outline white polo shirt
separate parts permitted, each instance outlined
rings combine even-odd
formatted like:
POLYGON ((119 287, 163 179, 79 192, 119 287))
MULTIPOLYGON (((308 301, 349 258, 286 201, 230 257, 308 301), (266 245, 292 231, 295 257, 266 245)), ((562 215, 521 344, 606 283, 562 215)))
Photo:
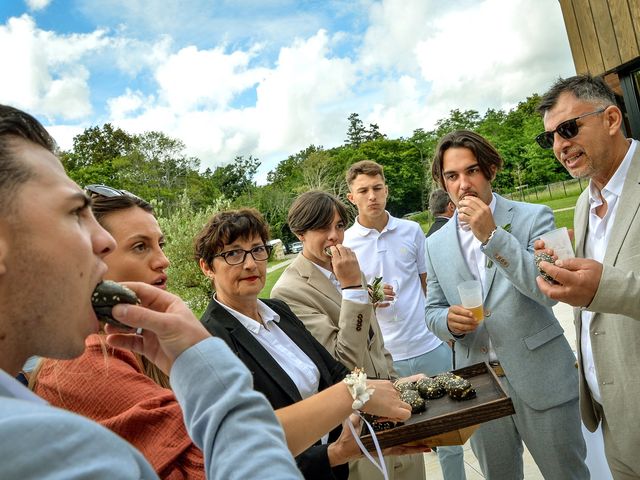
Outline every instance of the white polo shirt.
POLYGON ((443 342, 427 329, 425 318, 425 297, 418 274, 426 273, 425 246, 425 236, 417 222, 396 218, 387 213, 389 220, 382 232, 362 226, 357 217, 354 225, 345 231, 344 244, 356 253, 361 268, 369 283, 373 277, 381 276, 387 280, 396 279, 398 284, 397 300, 393 308, 380 308, 375 311, 383 336, 386 349, 391 353, 394 361, 415 358, 436 348, 443 342), (395 310, 397 320, 393 320, 395 310))

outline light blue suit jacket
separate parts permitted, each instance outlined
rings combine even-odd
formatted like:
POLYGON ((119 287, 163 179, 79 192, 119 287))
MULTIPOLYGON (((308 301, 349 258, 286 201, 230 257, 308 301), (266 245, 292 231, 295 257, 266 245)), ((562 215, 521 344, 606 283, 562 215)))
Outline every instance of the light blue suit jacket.
MULTIPOLYGON (((533 409, 544 410, 578 398, 578 379, 574 355, 551 308, 555 302, 540 293, 535 280, 538 273, 533 256, 533 243, 542 234, 554 228, 553 215, 549 207, 511 201, 496 194, 495 223, 500 227, 511 223, 511 233, 499 228, 482 251, 494 264, 486 270, 486 282, 484 288, 484 305, 486 317, 476 330, 456 340, 456 364, 461 367, 489 360, 489 338, 515 392, 533 409)), ((447 327, 448 306, 461 304, 457 284, 473 278, 461 250, 457 234, 457 214, 452 220, 427 239, 427 295, 426 318, 429 329, 445 341, 453 338, 447 327)))
MULTIPOLYGON (((270 406, 264 396, 252 390, 252 376, 221 339, 209 338, 186 350, 174 363, 171 373, 172 387, 183 409, 187 429, 194 442, 204 453, 207 478, 214 479, 280 478, 301 479, 300 474, 288 449, 281 429, 270 406)), ((40 403, 16 398, 15 394, 0 385, 0 479, 123 479, 158 478, 152 467, 134 447, 107 429, 81 416, 40 403)))

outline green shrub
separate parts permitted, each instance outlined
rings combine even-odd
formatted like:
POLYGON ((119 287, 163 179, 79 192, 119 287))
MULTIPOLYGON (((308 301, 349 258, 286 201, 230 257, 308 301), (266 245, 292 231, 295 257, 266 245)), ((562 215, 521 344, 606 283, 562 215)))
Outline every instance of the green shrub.
POLYGON ((187 195, 183 194, 180 199, 177 206, 168 216, 158 218, 160 226, 165 236, 166 242, 165 252, 171 263, 167 272, 168 276, 168 289, 182 298, 196 315, 202 315, 210 299, 211 293, 210 281, 203 275, 194 259, 193 239, 214 213, 218 211, 229 207, 228 201, 220 197, 215 203, 199 211, 195 211, 187 195))

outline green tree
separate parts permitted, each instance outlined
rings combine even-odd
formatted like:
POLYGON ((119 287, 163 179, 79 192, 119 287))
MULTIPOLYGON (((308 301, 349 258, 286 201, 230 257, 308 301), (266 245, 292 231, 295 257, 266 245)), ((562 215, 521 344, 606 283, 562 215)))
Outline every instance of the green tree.
POLYGON ((346 144, 353 147, 358 147, 362 142, 366 141, 367 131, 362 121, 357 113, 352 113, 348 118, 349 124, 347 132, 347 139, 343 142, 346 144))
POLYGON ((227 198, 233 200, 244 194, 249 193, 255 186, 253 179, 260 165, 260 161, 250 155, 247 159, 242 156, 237 156, 233 161, 226 165, 222 166, 216 168, 211 176, 211 180, 220 192, 227 198))

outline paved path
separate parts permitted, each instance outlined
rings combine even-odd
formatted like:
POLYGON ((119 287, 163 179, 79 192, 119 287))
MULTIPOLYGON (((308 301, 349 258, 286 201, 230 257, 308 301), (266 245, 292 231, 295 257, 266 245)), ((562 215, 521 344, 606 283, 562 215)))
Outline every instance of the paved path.
POLYGON ((291 257, 293 258, 288 258, 282 262, 275 265, 273 265, 267 268, 267 273, 269 273, 275 270, 286 267, 288 265, 295 259, 295 256, 291 257))

